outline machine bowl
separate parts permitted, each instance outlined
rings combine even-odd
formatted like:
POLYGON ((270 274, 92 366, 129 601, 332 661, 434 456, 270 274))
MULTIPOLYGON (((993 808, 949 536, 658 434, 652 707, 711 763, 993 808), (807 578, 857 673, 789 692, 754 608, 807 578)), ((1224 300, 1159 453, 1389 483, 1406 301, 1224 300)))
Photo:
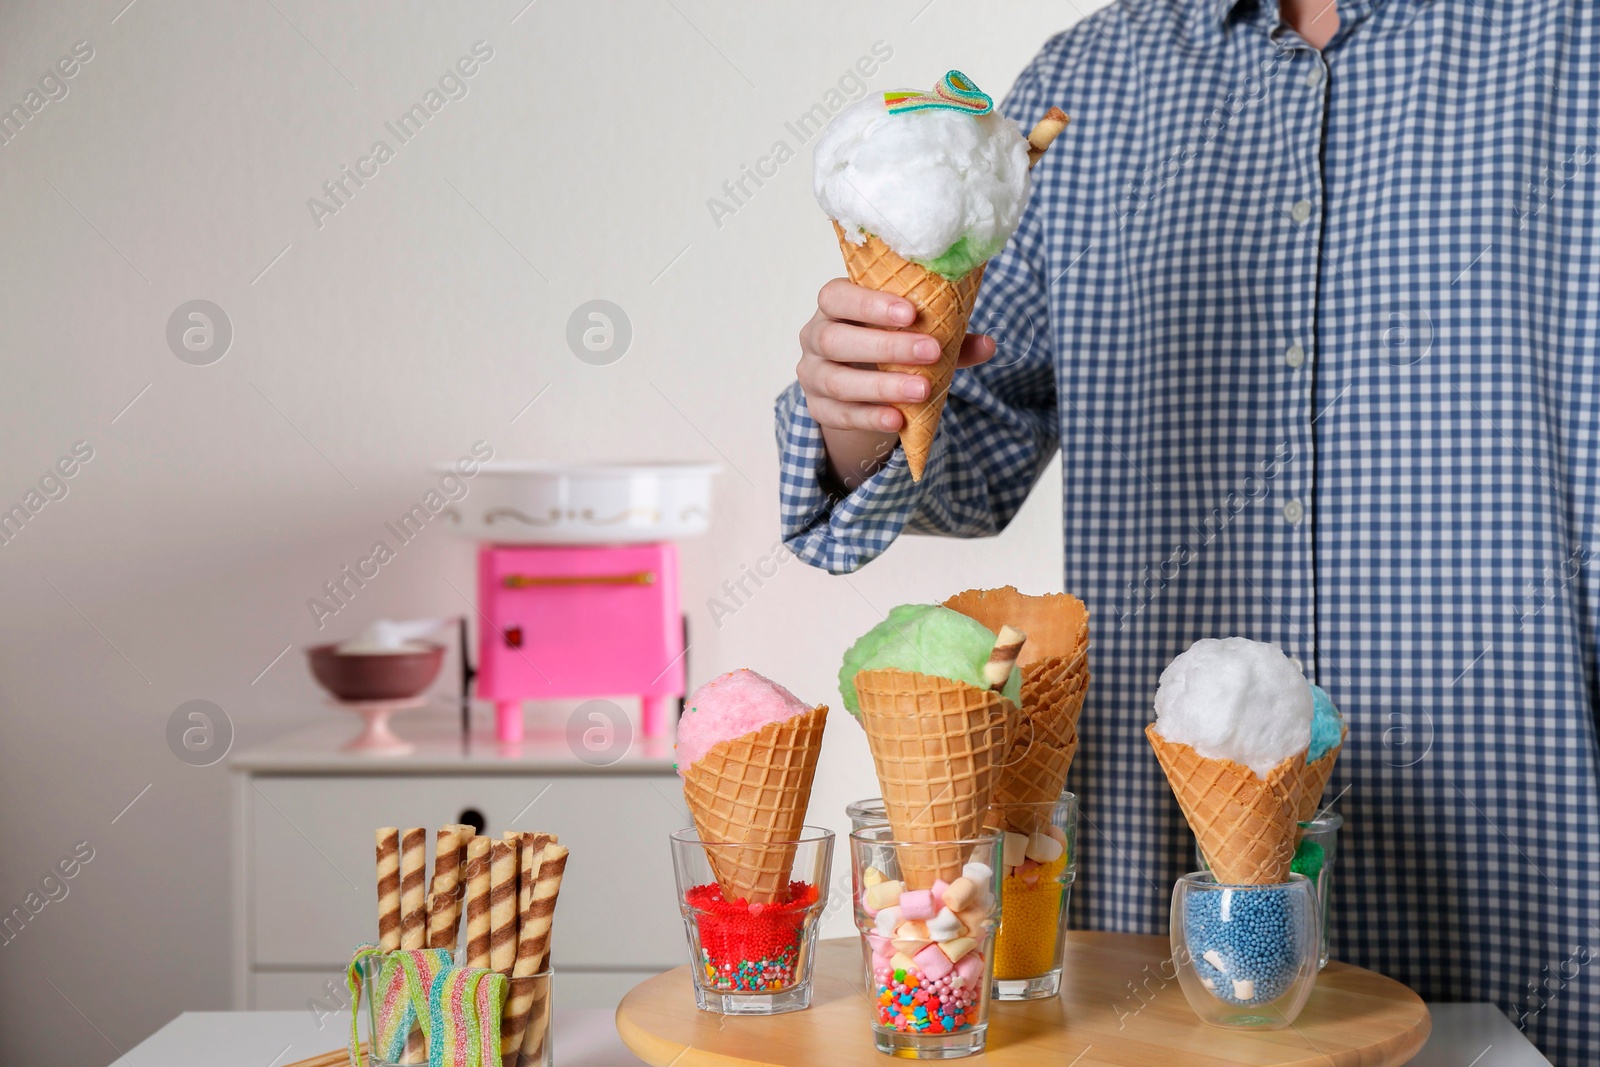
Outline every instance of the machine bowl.
MULTIPOLYGON (((570 545, 641 543, 667 541, 703 533, 709 525, 712 476, 721 468, 711 463, 576 464, 498 461, 482 464, 467 483, 468 493, 443 513, 454 531, 477 540, 499 544, 547 544, 570 545)), ((450 465, 440 465, 439 471, 455 470, 450 465)))
POLYGON ((338 700, 352 703, 359 702, 404 700, 417 696, 432 683, 440 671, 445 650, 443 646, 430 643, 424 651, 408 652, 339 654, 337 644, 316 645, 306 651, 315 679, 338 700))

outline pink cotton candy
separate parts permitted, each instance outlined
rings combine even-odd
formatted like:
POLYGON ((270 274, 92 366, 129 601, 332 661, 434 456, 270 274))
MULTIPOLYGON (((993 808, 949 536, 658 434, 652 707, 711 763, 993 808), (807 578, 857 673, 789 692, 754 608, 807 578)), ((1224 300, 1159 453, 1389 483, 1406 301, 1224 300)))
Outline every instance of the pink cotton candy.
POLYGON ((902 912, 902 918, 906 920, 923 920, 932 919, 937 913, 937 905, 934 900, 931 890, 909 890, 901 893, 898 903, 902 912))
POLYGON ((944 953, 937 943, 928 945, 914 955, 913 959, 925 979, 936 981, 948 975, 955 967, 944 953))
POLYGON ((784 721, 812 709, 784 687, 751 670, 739 669, 704 684, 689 697, 677 729, 676 761, 679 774, 684 774, 689 766, 701 759, 715 744, 754 732, 771 723, 784 721))

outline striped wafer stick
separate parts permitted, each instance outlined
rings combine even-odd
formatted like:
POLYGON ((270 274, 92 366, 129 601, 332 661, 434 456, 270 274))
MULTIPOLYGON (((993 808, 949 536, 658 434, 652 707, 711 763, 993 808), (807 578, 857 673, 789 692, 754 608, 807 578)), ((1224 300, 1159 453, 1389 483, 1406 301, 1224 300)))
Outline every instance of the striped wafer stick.
POLYGON ((549 839, 548 833, 523 832, 519 835, 519 894, 518 898, 519 934, 511 982, 502 1016, 502 1051, 503 1067, 515 1067, 534 1004, 536 983, 530 980, 538 968, 537 952, 532 941, 534 927, 530 913, 539 871, 541 855, 549 839))
POLYGON ((384 827, 376 830, 376 858, 378 914, 378 945, 386 952, 400 949, 401 919, 400 879, 399 869, 400 835, 397 827, 384 827))
MULTIPOLYGON (((536 972, 548 967, 551 923, 569 851, 561 845, 552 843, 545 846, 541 854, 540 870, 529 912, 534 929, 532 936, 538 951, 536 972)), ((549 982, 537 983, 532 1011, 523 1040, 521 1053, 525 1059, 536 1062, 547 1034, 549 1015, 549 982)))
POLYGON ((492 843, 490 871, 490 892, 489 911, 490 933, 490 967, 499 973, 510 975, 516 954, 517 930, 517 868, 519 849, 517 844, 503 840, 492 843))
POLYGON ((401 919, 399 947, 404 950, 421 949, 425 947, 426 935, 425 907, 426 833, 424 827, 406 828, 401 836, 399 866, 401 919))
POLYGON ((1027 637, 1024 633, 1008 625, 1002 625, 988 660, 984 668, 984 676, 991 689, 1000 690, 1007 683, 1027 637))
POLYGON ((466 967, 488 969, 490 962, 490 860, 491 842, 487 837, 475 836, 468 843, 465 877, 467 888, 465 904, 467 949, 466 954, 466 967))
POLYGON ((459 888, 460 870, 460 839, 458 830, 452 825, 437 830, 436 848, 431 887, 428 899, 428 948, 454 950, 457 941, 460 898, 459 888))

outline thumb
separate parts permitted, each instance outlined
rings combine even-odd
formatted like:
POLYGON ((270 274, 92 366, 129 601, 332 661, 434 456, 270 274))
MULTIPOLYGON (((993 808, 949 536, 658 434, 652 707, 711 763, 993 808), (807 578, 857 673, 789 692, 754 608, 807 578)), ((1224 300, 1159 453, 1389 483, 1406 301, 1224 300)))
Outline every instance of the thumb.
POLYGON ((996 344, 990 336, 979 334, 968 334, 964 339, 957 365, 959 367, 969 367, 979 365, 994 357, 996 350, 996 344))

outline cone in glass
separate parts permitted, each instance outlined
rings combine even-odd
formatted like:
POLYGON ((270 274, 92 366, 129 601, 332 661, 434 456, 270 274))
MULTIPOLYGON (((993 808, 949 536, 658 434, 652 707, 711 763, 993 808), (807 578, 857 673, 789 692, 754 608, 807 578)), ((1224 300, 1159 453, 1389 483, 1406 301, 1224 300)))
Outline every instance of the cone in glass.
POLYGON ((1279 884, 1287 881, 1297 841, 1297 800, 1306 769, 1303 751, 1285 759, 1261 779, 1249 767, 1230 760, 1202 757, 1189 745, 1167 741, 1150 725, 1145 732, 1205 858, 1219 882, 1235 885, 1279 884))
POLYGON ((952 679, 893 669, 862 670, 855 675, 862 724, 867 734, 890 826, 897 841, 918 843, 900 847, 899 858, 902 877, 909 888, 930 888, 936 880, 955 881, 969 857, 951 842, 973 838, 983 832, 985 812, 992 800, 1002 761, 1017 719, 1016 707, 997 691, 981 689, 952 679))
MULTIPOLYGON (((819 705, 808 711, 716 744, 684 771, 684 795, 701 840, 713 844, 762 846, 800 839, 825 725, 827 706, 819 705)), ((711 865, 727 900, 743 899, 755 904, 786 900, 794 849, 724 847, 707 849, 711 865)))
POLYGON ((1304 773, 1297 779, 1295 801, 1297 822, 1311 821, 1317 814, 1321 798, 1325 790, 1343 743, 1348 734, 1348 726, 1342 729, 1340 743, 1332 747, 1319 759, 1306 765, 1304 773))
MULTIPOLYGON (((946 599, 944 606, 965 615, 996 631, 1005 623, 1018 627, 1029 635, 1017 663, 1021 672, 1021 719, 1005 758, 995 790, 995 803, 1009 805, 1054 803, 1061 795, 1078 743, 1077 721, 1084 702, 1090 677, 1088 667, 1089 611, 1081 601, 1069 594, 1026 595, 1009 586, 990 590, 969 590, 946 599)), ((1007 826, 1012 832, 1032 833, 1037 827, 1007 826)))

